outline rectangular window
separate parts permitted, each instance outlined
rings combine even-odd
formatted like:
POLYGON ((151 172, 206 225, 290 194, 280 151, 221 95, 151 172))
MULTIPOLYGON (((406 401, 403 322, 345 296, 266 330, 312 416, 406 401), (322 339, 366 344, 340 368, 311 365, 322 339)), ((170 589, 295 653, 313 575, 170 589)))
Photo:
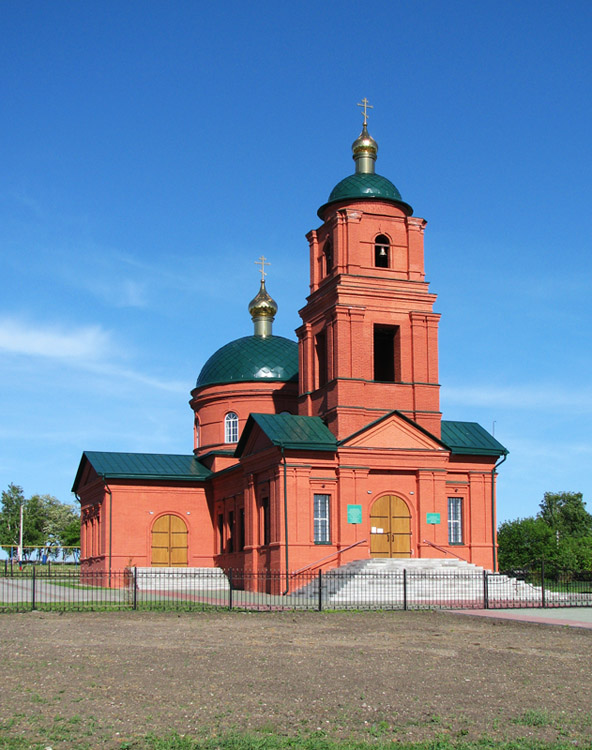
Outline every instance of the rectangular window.
POLYGON ((219 548, 219 552, 221 555, 224 551, 224 515, 219 513, 218 518, 218 526, 219 548))
POLYGON ((263 498, 261 504, 262 511, 263 519, 262 517, 263 525, 263 545, 266 546, 270 544, 270 533, 271 529, 270 520, 270 514, 269 499, 267 498, 263 498))
POLYGON ((373 345, 374 367, 374 380, 382 382, 394 382, 399 377, 397 364, 398 354, 398 326, 374 325, 373 345))
POLYGON ((239 508, 239 518, 238 541, 238 550, 240 551, 244 550, 245 544, 245 513, 244 508, 239 508))
POLYGON ((462 498, 458 497, 448 497, 448 530, 449 544, 463 544, 462 513, 462 498))
POLYGON ((330 543, 330 496, 327 494, 314 494, 314 542, 318 544, 326 544, 330 543))
POLYGON ((327 384, 328 379, 327 358, 327 351, 326 332, 324 330, 315 337, 315 343, 317 366, 317 387, 320 388, 327 384))
POLYGON ((229 510, 228 517, 229 534, 228 543, 228 547, 227 552, 231 553, 235 551, 235 527, 234 512, 229 510))

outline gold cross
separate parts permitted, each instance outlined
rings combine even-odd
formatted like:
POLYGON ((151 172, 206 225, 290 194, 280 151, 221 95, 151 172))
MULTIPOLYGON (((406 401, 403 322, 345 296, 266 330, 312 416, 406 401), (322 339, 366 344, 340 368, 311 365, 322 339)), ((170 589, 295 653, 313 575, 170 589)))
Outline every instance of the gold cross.
POLYGON ((261 266, 260 270, 261 276, 261 280, 264 281, 264 279, 267 274, 264 269, 265 265, 270 265, 270 263, 266 261, 265 256, 261 255, 263 256, 260 256, 259 260, 255 261, 255 264, 261 266))
POLYGON ((361 103, 358 103, 357 106, 363 107, 363 111, 364 121, 363 125, 366 126, 367 124, 367 119, 368 115, 367 110, 368 108, 372 109, 374 105, 369 105, 367 98, 364 98, 361 103))

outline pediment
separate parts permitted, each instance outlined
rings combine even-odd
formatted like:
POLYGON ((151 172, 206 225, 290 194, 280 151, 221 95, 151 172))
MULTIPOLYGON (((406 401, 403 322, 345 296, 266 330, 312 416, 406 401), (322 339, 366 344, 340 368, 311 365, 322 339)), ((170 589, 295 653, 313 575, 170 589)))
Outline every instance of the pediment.
POLYGON ((83 454, 77 473, 77 474, 74 484, 73 491, 80 493, 87 485, 92 484, 98 479, 98 474, 86 456, 83 454))
POLYGON ((261 452, 270 448, 274 444, 259 426, 255 424, 251 430, 240 457, 243 458, 248 455, 252 455, 261 452))
POLYGON ((392 413, 378 422, 373 423, 344 441, 344 445, 351 447, 358 447, 378 449, 427 450, 445 451, 446 450, 438 440, 431 436, 416 425, 398 414, 392 413))

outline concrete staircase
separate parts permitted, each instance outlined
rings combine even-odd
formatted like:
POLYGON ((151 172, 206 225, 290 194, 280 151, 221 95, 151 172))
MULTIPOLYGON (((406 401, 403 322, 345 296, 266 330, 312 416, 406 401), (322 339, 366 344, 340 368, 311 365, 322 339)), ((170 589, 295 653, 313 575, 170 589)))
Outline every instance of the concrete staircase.
MULTIPOLYGON (((489 607, 506 606, 511 602, 518 606, 541 606, 542 588, 503 575, 490 573, 485 576, 483 568, 457 559, 367 559, 352 562, 323 574, 323 606, 370 606, 403 605, 405 600, 410 607, 426 606, 483 607, 487 599, 489 607)), ((318 597, 318 578, 294 592, 294 596, 318 597)), ((558 594, 546 592, 547 602, 558 598, 558 594)))

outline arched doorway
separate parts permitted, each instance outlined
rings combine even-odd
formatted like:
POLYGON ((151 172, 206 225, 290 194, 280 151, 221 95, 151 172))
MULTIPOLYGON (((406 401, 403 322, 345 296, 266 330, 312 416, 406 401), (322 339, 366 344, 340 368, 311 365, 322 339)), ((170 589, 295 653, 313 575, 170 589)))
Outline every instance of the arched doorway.
POLYGON ((370 546, 371 556, 377 558, 411 558, 411 521, 409 508, 402 499, 394 495, 386 495, 377 499, 371 508, 370 523, 371 527, 370 546))
POLYGON ((171 514, 159 517, 153 525, 151 539, 151 566, 156 567, 186 567, 188 562, 188 534, 186 524, 180 517, 171 514))

